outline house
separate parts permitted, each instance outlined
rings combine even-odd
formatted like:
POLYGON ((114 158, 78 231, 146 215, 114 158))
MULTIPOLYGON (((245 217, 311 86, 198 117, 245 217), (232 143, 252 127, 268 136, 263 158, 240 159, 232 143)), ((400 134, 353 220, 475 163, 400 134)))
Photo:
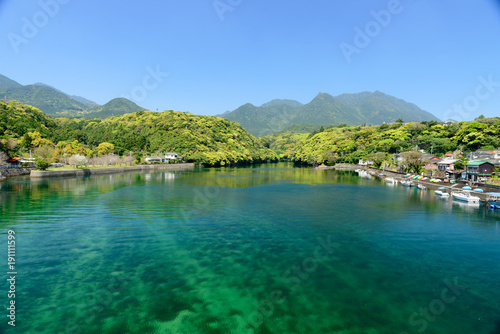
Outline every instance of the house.
POLYGON ((16 157, 9 159, 7 162, 12 166, 21 166, 24 161, 23 160, 21 157, 16 157))
POLYGON ((182 160, 182 158, 176 153, 165 153, 165 158, 167 161, 170 160, 182 160))
POLYGON ((35 165, 35 159, 33 158, 25 158, 27 159, 20 157, 15 157, 8 160, 6 161, 13 167, 23 167, 21 166, 34 167, 35 165))
POLYGON ((454 169, 454 164, 455 162, 459 162, 462 160, 456 159, 452 159, 446 158, 448 159, 444 159, 437 163, 437 169, 440 171, 453 171, 454 169))
POLYGON ((363 159, 359 159, 358 165, 363 166, 371 166, 373 165, 373 161, 369 160, 364 161, 363 159))
POLYGON ((480 177, 489 177, 493 173, 495 166, 493 163, 486 161, 472 161, 467 164, 466 167, 467 180, 478 181, 480 177))
POLYGON ((436 156, 426 155, 423 158, 427 160, 427 164, 424 167, 424 169, 428 170, 437 169, 437 165, 441 160, 442 159, 436 156))
POLYGON ((500 150, 477 150, 479 151, 473 152, 471 154, 472 159, 476 160, 491 159, 500 159, 500 150))

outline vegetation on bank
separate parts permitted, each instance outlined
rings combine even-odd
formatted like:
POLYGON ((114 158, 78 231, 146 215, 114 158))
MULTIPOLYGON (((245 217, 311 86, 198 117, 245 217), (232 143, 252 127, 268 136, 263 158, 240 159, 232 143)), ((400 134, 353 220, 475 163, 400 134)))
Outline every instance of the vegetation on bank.
POLYGON ((500 147, 500 118, 488 118, 480 117, 472 122, 441 124, 435 121, 405 124, 400 120, 392 124, 385 124, 378 126, 360 126, 338 125, 319 130, 308 135, 293 133, 281 133, 265 137, 266 144, 283 158, 301 164, 323 164, 332 165, 338 163, 356 163, 361 159, 369 159, 374 161, 376 165, 385 161, 389 162, 392 155, 396 153, 421 150, 439 156, 459 150, 463 153, 480 149, 495 149, 500 147))
MULTIPOLYGON (((495 149, 500 147, 500 118, 479 118, 471 122, 441 124, 435 121, 405 124, 402 120, 378 126, 360 126, 340 125, 317 129, 310 133, 289 130, 259 138, 254 137, 236 123, 219 117, 203 116, 173 111, 156 112, 144 111, 103 119, 79 119, 61 118, 53 119, 36 108, 15 102, 0 102, 0 160, 10 156, 27 156, 30 151, 34 157, 50 162, 68 162, 72 156, 73 165, 107 165, 99 162, 120 159, 126 164, 139 163, 146 155, 160 155, 166 152, 176 152, 184 157, 184 161, 213 166, 253 163, 282 160, 306 165, 348 163, 353 164, 362 159, 372 160, 377 167, 390 161, 393 154, 423 150, 438 156, 458 150, 463 153, 480 149, 495 149)), ((421 156, 404 153, 407 157, 415 160, 415 166, 422 165, 421 156)))
POLYGON ((104 119, 77 119, 61 118, 53 119, 36 108, 14 102, 0 102, 0 150, 11 156, 27 154, 30 149, 34 156, 52 162, 61 162, 76 154, 87 158, 100 157, 114 153, 123 156, 131 156, 139 161, 147 155, 160 155, 166 152, 175 152, 184 157, 184 161, 212 166, 272 161, 276 161, 278 157, 273 151, 265 147, 262 140, 251 135, 238 124, 218 117, 200 116, 174 111, 157 112, 143 111, 104 119))

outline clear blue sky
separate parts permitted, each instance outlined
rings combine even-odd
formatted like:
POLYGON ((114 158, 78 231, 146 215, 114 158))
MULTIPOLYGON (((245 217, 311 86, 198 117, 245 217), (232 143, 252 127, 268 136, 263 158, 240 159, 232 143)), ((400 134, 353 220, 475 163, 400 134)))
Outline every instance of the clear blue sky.
POLYGON ((43 82, 71 94, 79 95, 103 104, 115 97, 128 96, 140 105, 153 110, 171 109, 199 114, 212 115, 235 109, 246 102, 259 105, 275 98, 290 98, 306 104, 322 91, 333 95, 378 90, 414 103, 441 118, 471 119, 479 115, 500 116, 500 4, 494 0, 401 0, 398 5, 396 0, 344 1, 318 0, 219 0, 219 14, 215 8, 213 0, 166 0, 162 1, 96 0, 58 0, 65 3, 54 7, 55 0, 30 1, 0 0, 0 73, 23 84, 43 82), (376 23, 371 11, 378 11, 392 9, 391 18, 382 17, 383 24, 376 23), (149 71, 158 69, 163 72, 158 83, 151 78, 143 82, 149 71), (347 44, 357 48, 348 61, 341 48, 347 44), (368 27, 369 40, 356 39, 356 27, 365 32, 368 27), (480 77, 487 81, 490 75, 494 84, 481 84, 480 77), (456 104, 465 110, 447 112, 456 104), (38 31, 27 29, 32 24, 38 31))

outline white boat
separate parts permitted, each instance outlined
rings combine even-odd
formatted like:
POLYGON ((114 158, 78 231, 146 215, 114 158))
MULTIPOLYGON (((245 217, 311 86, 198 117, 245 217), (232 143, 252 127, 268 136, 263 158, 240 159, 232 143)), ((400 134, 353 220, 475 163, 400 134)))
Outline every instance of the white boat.
POLYGON ((413 183, 409 180, 402 180, 401 183, 402 186, 408 187, 412 187, 413 185, 413 183))
POLYGON ((445 197, 449 197, 449 195, 446 191, 436 190, 435 193, 436 196, 445 197))
POLYGON ((396 182, 393 177, 388 177, 384 180, 388 183, 394 183, 396 182))
POLYGON ((459 201, 470 203, 475 203, 479 204, 480 200, 480 198, 476 196, 473 196, 469 193, 471 192, 464 191, 462 192, 453 192, 452 195, 453 198, 459 201))
POLYGON ((420 184, 419 185, 418 183, 417 188, 421 190, 426 190, 427 189, 424 185, 420 184))

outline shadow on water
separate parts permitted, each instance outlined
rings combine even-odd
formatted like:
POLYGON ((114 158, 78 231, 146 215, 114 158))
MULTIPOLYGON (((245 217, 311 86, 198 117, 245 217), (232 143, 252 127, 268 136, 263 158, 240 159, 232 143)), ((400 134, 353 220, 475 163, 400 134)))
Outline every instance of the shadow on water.
POLYGON ((500 334, 500 319, 498 320, 497 321, 495 327, 491 333, 492 334, 500 334))

